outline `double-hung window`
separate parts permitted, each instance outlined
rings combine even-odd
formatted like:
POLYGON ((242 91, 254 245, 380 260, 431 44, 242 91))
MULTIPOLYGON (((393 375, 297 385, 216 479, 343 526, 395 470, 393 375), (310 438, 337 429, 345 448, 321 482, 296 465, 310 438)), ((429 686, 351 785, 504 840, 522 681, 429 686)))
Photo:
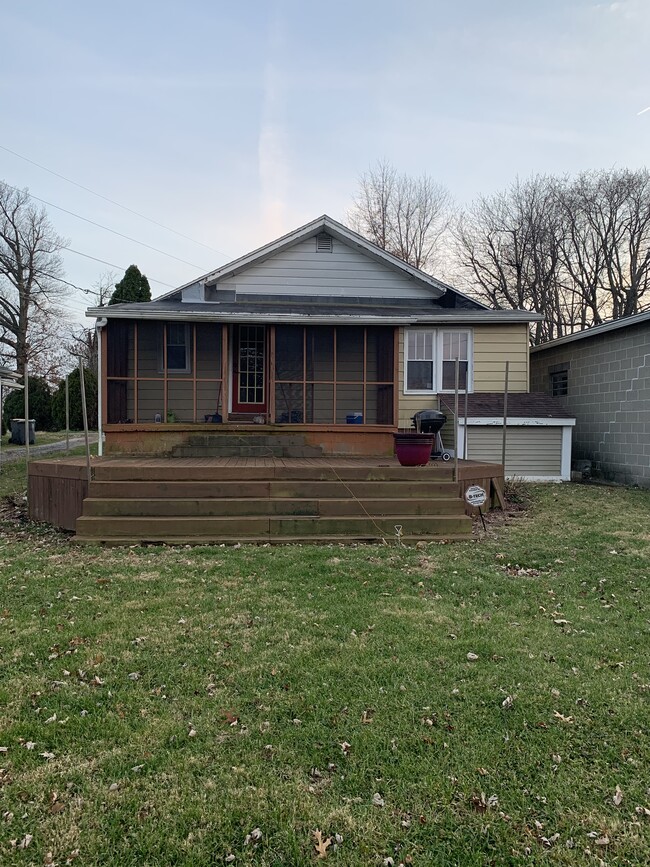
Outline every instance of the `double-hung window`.
POLYGON ((459 390, 472 390, 472 347, 471 332, 467 330, 439 329, 407 329, 405 340, 405 392, 410 393, 425 393, 455 390, 456 358, 459 363, 459 390))
POLYGON ((189 357, 190 353, 189 326, 184 323, 170 323, 166 323, 166 360, 168 372, 185 373, 190 371, 189 357))

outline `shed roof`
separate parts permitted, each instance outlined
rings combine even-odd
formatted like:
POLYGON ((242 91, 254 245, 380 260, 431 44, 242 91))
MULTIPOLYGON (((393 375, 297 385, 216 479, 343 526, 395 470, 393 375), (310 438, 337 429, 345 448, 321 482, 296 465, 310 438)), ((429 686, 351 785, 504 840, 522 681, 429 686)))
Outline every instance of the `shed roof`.
POLYGON ((530 351, 534 353, 573 342, 602 335, 618 329, 639 325, 650 321, 650 310, 644 312, 606 322, 560 338, 532 347, 530 351))
MULTIPOLYGON (((514 392, 508 394, 508 405, 507 409, 509 418, 573 418, 559 400, 545 393, 540 392, 524 393, 514 392)), ((494 418, 503 417, 504 405, 504 394, 500 392, 487 392, 467 394, 468 417, 475 418, 494 418)), ((454 395, 445 393, 439 395, 440 404, 453 413, 454 406, 454 395)), ((460 395, 460 413, 464 416, 465 394, 460 395)))

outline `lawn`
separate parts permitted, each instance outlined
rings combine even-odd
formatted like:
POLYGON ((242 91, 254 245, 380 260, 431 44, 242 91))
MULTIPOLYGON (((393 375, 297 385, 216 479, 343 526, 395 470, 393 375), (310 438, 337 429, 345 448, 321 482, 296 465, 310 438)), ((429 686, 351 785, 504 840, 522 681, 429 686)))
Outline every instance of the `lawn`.
MULTIPOLYGON (((65 441, 66 437, 66 433, 64 429, 63 431, 35 431, 35 446, 65 441)), ((2 439, 2 449, 13 450, 17 448, 24 448, 24 446, 18 446, 10 442, 10 434, 5 434, 2 439)), ((75 432, 71 431, 69 435, 72 438, 83 436, 83 432, 75 432)))
POLYGON ((533 487, 528 511, 491 523, 487 539, 417 549, 373 546, 72 549, 65 537, 43 528, 4 523, 0 539, 0 862, 9 865, 309 865, 319 862, 341 865, 628 864, 650 864, 649 660, 650 492, 568 485, 533 487))

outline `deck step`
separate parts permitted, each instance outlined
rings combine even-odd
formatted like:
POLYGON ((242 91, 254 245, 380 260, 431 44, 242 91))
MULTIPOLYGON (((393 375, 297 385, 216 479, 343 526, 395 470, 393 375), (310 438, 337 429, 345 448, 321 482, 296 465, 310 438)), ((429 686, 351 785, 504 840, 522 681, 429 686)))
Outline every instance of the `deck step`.
POLYGON ((416 499, 457 496, 457 486, 452 482, 423 482, 413 481, 397 482, 380 480, 376 481, 309 481, 272 479, 256 481, 94 481, 90 483, 89 496, 94 498, 129 499, 173 498, 196 499, 288 498, 383 499, 416 499))
POLYGON ((209 446, 189 445, 174 447, 172 454, 173 458, 199 458, 222 457, 244 458, 251 457, 306 458, 315 458, 323 456, 320 448, 303 445, 269 445, 265 444, 257 445, 244 445, 215 443, 209 446))
POLYGON ((457 497, 436 497, 396 499, 383 498, 358 500, 351 498, 342 499, 274 498, 241 498, 237 499, 221 498, 109 498, 92 496, 85 499, 83 513, 87 517, 155 517, 254 516, 277 515, 292 516, 296 515, 325 517, 398 515, 413 516, 460 515, 464 513, 463 502, 457 497))
POLYGON ((408 481, 433 483, 452 482, 453 470, 445 465, 433 465, 422 467, 399 467, 388 463, 384 466, 327 465, 320 462, 303 466, 296 466, 290 463, 273 467, 238 464, 237 459, 225 466, 216 466, 208 460, 202 465, 190 460, 185 462, 181 459, 165 461, 159 460, 148 462, 144 459, 142 463, 114 462, 108 461, 93 468, 94 479, 98 481, 165 481, 205 482, 213 480, 221 482, 232 481, 267 481, 277 479, 303 481, 321 481, 341 479, 347 481, 379 481, 404 482, 408 481))
POLYGON ((324 541, 331 537, 345 536, 349 539, 377 539, 396 536, 396 526, 401 527, 402 534, 414 538, 446 538, 450 536, 470 536, 472 521, 467 515, 445 516, 393 516, 328 518, 311 516, 229 517, 80 517, 77 521, 77 533, 80 538, 106 540, 113 537, 137 539, 143 542, 167 542, 171 537, 186 538, 198 537, 218 541, 223 538, 280 540, 288 538, 318 537, 324 541))

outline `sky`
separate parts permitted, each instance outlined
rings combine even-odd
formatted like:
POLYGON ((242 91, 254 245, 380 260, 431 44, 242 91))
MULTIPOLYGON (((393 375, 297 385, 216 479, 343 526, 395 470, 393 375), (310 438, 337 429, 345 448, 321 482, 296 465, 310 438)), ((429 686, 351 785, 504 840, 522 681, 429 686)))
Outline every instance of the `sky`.
MULTIPOLYGON (((154 296, 187 282, 325 213, 344 222, 361 175, 383 158, 410 176, 427 174, 447 187, 460 207, 481 195, 504 189, 517 175, 574 173, 586 169, 645 166, 649 160, 650 112, 638 114, 650 104, 650 0, 491 0, 320 0, 241 0, 237 3, 216 0, 113 0, 109 3, 34 1, 2 5, 3 45, 0 57, 0 179, 46 201, 51 224, 71 243, 64 256, 67 281, 87 290, 110 270, 119 278, 132 262, 150 277, 154 296), (82 220, 79 216, 129 237, 131 241, 82 220)), ((73 289, 65 302, 70 317, 82 320, 88 297, 73 289)))

